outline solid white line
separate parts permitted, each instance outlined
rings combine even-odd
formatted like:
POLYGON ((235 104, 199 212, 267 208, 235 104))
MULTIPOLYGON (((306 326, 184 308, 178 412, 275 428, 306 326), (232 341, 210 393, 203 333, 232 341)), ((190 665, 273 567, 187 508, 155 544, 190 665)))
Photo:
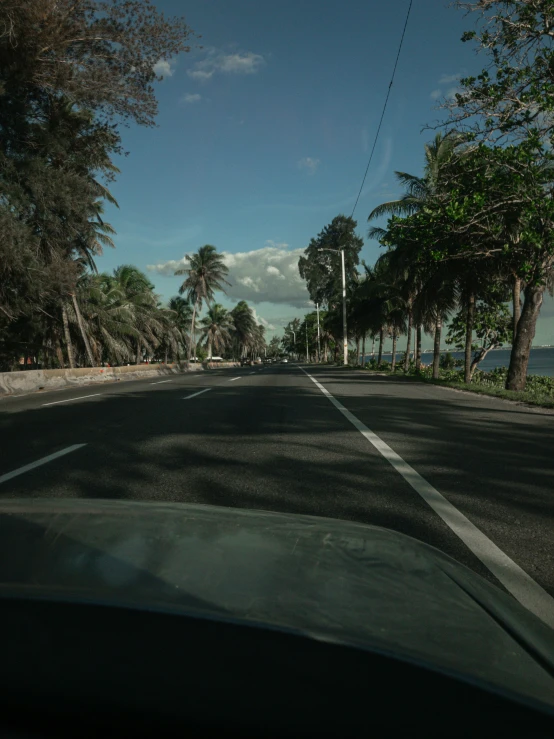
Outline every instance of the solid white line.
POLYGON ((377 450, 440 517, 517 600, 550 626, 554 628, 554 599, 520 567, 512 560, 464 515, 405 461, 387 444, 341 404, 329 391, 304 369, 300 368, 315 384, 330 401, 377 450))
POLYGON ((203 390, 202 390, 195 393, 191 395, 185 397, 182 399, 191 399, 212 389, 213 388, 208 388, 203 390))
POLYGON ((240 377, 236 377, 229 380, 230 381, 234 381, 242 378, 240 377))
POLYGON ((74 401, 92 397, 96 397, 102 394, 98 393, 97 394, 93 394, 85 396, 80 396, 76 398, 72 398, 64 400, 52 402, 44 404, 42 404, 43 407, 46 406, 74 401))
POLYGON ((171 379, 166 379, 168 380, 159 381, 152 383, 148 383, 154 385, 170 382, 174 381, 171 379))
POLYGON ((75 444, 38 460, 34 462, 19 468, 13 471, 0 476, 0 483, 5 482, 15 477, 33 469, 70 453, 85 446, 87 444, 75 444))

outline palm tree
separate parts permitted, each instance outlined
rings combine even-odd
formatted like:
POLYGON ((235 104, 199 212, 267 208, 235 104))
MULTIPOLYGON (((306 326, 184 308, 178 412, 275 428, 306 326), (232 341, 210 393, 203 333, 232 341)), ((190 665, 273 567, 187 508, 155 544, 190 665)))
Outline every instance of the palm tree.
POLYGON ((114 277, 120 288, 134 317, 134 325, 137 332, 136 341, 136 364, 140 363, 143 349, 146 348, 151 354, 158 344, 163 333, 163 324, 157 311, 158 303, 157 297, 153 291, 154 287, 145 274, 132 265, 123 265, 114 270, 114 277))
POLYGON ((242 358, 248 353, 248 349, 251 344, 256 324, 252 310, 245 301, 240 301, 230 313, 233 326, 232 329, 233 335, 235 357, 242 358))
POLYGON ((174 275, 187 275, 179 290, 180 294, 186 294, 189 301, 193 307, 191 322, 190 340, 188 350, 188 359, 190 363, 192 346, 195 341, 195 325, 196 313, 202 306, 204 302, 208 304, 213 302, 216 289, 225 292, 223 285, 230 285, 225 278, 229 271, 224 262, 222 255, 218 254, 215 246, 205 245, 198 249, 198 252, 187 256, 189 266, 178 269, 174 275))
POLYGON ((190 324, 192 316, 192 309, 189 302, 180 296, 173 296, 169 302, 168 307, 172 314, 172 322, 178 331, 180 339, 177 349, 177 358, 180 362, 179 349, 179 345, 187 347, 190 340, 187 334, 190 324))
POLYGON ((460 292, 456 271, 451 264, 442 263, 435 266, 434 270, 428 275, 422 284, 414 304, 414 312, 416 316, 416 323, 423 326, 425 331, 433 335, 434 339, 434 346, 432 372, 433 379, 439 379, 441 333, 442 329, 450 314, 454 312, 459 302, 460 292))
POLYGON ((200 324, 202 328, 201 332, 202 338, 206 340, 208 352, 208 360, 212 358, 213 354, 213 348, 219 354, 224 350, 231 340, 232 320, 226 309, 219 304, 215 303, 209 309, 207 315, 201 320, 200 324))
MULTIPOLYGON (((382 216, 407 216, 417 212, 424 207, 429 199, 437 190, 440 186, 441 169, 450 159, 454 151, 464 140, 460 133, 450 132, 446 134, 437 133, 432 143, 425 145, 425 162, 423 178, 403 172, 396 171, 395 175, 400 184, 406 188, 406 192, 397 200, 386 202, 374 208, 368 217, 368 222, 382 216)), ((370 238, 375 238, 371 234, 372 230, 370 230, 370 238)))

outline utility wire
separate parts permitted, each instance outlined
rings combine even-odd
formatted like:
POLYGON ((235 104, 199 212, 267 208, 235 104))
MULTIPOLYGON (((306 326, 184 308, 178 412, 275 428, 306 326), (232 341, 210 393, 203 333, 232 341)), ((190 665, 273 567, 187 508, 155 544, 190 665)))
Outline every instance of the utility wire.
POLYGON ((410 1, 408 9, 396 58, 390 82, 388 88, 383 108, 372 148, 369 159, 361 185, 350 217, 352 218, 356 208, 363 189, 376 146, 381 127, 388 102, 396 71, 403 43, 409 17, 412 6, 413 0, 410 1))

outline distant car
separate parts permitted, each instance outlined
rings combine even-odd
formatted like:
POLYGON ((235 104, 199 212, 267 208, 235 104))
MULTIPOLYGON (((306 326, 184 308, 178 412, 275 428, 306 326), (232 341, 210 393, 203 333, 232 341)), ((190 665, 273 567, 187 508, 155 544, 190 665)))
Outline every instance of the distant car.
POLYGON ((270 358, 265 358, 263 361, 264 364, 270 364, 272 363, 272 359, 270 358))
POLYGON ((282 363, 288 363, 288 359, 286 358, 284 358, 280 361, 282 361, 282 363))
POLYGON ((244 358, 240 360, 240 366, 250 366, 251 364, 251 360, 244 358))
POLYGON ((207 359, 209 360, 206 361, 213 362, 220 362, 224 361, 222 357, 218 356, 213 356, 207 359))

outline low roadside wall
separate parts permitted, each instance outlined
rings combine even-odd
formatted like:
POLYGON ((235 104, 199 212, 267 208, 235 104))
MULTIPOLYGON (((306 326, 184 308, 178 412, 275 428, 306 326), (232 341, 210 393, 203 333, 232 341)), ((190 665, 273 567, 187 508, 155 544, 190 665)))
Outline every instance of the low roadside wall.
POLYGON ((241 362, 203 362, 202 365, 205 369, 213 369, 226 368, 239 367, 241 362))
POLYGON ((137 379, 154 376, 161 376, 193 371, 203 371, 203 366, 194 363, 189 367, 183 364, 150 364, 113 367, 43 370, 29 370, 0 373, 0 396, 5 395, 27 393, 42 390, 49 390, 72 386, 79 386, 98 383, 137 379))

